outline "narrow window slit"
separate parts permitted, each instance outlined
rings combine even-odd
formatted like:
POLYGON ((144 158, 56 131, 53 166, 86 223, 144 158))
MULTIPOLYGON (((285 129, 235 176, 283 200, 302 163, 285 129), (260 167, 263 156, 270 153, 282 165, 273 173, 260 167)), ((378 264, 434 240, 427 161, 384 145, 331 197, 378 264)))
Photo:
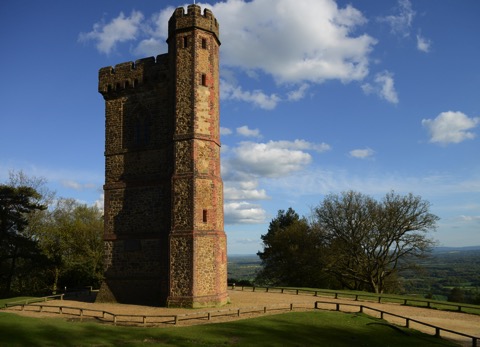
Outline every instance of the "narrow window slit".
POLYGON ((207 210, 204 209, 203 212, 203 223, 207 223, 207 210))

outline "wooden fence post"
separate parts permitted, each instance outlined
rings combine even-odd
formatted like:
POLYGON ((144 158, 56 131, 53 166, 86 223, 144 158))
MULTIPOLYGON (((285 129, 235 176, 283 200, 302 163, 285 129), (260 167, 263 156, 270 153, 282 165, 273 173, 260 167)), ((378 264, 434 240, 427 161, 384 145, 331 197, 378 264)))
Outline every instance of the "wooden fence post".
POLYGON ((293 309, 293 303, 291 303, 290 306, 290 311, 294 310, 293 309))

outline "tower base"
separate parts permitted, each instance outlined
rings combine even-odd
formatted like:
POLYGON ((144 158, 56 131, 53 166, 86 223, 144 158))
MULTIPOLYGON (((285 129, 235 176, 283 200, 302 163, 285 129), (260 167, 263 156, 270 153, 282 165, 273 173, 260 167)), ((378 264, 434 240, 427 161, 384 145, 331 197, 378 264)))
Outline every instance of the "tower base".
POLYGON ((167 307, 197 308, 210 307, 215 307, 222 306, 230 302, 227 292, 222 294, 209 296, 193 296, 171 297, 167 298, 167 307))
POLYGON ((117 279, 107 279, 102 284, 95 301, 100 303, 117 303, 137 305, 156 306, 166 306, 166 295, 162 293, 161 288, 162 284, 161 281, 150 279, 137 279, 133 280, 117 279))

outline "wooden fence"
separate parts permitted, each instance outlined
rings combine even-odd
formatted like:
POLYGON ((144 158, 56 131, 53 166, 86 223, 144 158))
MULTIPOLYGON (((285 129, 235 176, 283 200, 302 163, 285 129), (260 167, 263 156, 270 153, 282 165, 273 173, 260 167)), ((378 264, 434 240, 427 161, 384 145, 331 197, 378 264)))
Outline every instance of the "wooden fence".
POLYGON ((386 295, 377 295, 366 293, 365 294, 359 293, 351 293, 320 290, 300 289, 296 289, 281 287, 265 287, 257 286, 249 287, 245 286, 237 287, 235 285, 231 285, 232 290, 252 291, 254 292, 259 290, 273 293, 278 292, 276 293, 304 294, 316 296, 322 296, 333 297, 338 300, 341 297, 347 299, 353 299, 358 302, 361 299, 368 301, 375 301, 379 303, 386 302, 398 302, 405 305, 418 306, 418 302, 424 305, 422 306, 428 308, 440 307, 442 306, 455 308, 459 312, 467 312, 463 309, 468 309, 476 311, 476 314, 480 314, 480 306, 476 305, 471 305, 460 303, 455 303, 424 299, 399 297, 386 295))
MULTIPOLYGON (((4 308, 8 308, 19 307, 20 310, 28 310, 38 312, 56 313, 61 315, 66 314, 73 316, 77 316, 81 319, 87 317, 100 319, 115 324, 140 324, 144 325, 173 324, 175 325, 184 320, 210 320, 216 317, 229 316, 234 316, 241 317, 242 314, 266 314, 273 311, 292 311, 295 309, 311 309, 318 310, 322 309, 320 305, 334 306, 334 311, 341 311, 341 307, 358 307, 358 312, 367 314, 366 310, 373 311, 379 313, 382 320, 387 315, 405 320, 405 327, 410 328, 411 322, 434 329, 434 336, 441 337, 442 332, 446 332, 471 339, 472 343, 472 347, 478 347, 479 337, 443 328, 430 324, 375 308, 360 304, 332 302, 330 301, 315 301, 313 307, 309 304, 304 303, 302 304, 280 304, 268 306, 245 307, 232 309, 222 309, 214 311, 194 312, 185 314, 165 315, 143 315, 117 314, 106 311, 66 306, 62 306, 43 304, 49 300, 58 298, 62 299, 63 295, 52 296, 39 299, 33 299, 16 302, 7 303, 4 308)), ((293 293, 298 294, 304 291, 295 289, 293 293)), ((285 293, 287 288, 279 288, 281 293, 285 293)), ((266 288, 266 292, 271 291, 272 288, 266 288)), ((252 290, 254 291, 260 287, 253 287, 252 290)), ((319 291, 315 291, 314 295, 317 296, 319 291)))
POLYGON ((319 304, 328 305, 334 305, 336 311, 341 311, 341 306, 349 306, 358 307, 360 313, 366 313, 365 310, 369 310, 380 313, 380 318, 383 319, 387 315, 405 320, 405 327, 409 329, 412 322, 421 325, 434 329, 435 333, 433 334, 437 337, 441 337, 441 332, 447 332, 452 334, 457 335, 471 339, 472 347, 477 347, 480 337, 475 336, 463 333, 440 327, 414 319, 400 315, 364 305, 359 304, 339 303, 333 303, 329 301, 315 301, 315 309, 320 309, 319 304))
POLYGON ((54 295, 38 298, 31 298, 13 302, 5 303, 3 308, 5 308, 22 305, 27 305, 32 303, 41 302, 46 302, 52 300, 56 300, 58 299, 63 300, 64 296, 64 294, 57 294, 59 295, 54 295))
POLYGON ((311 304, 283 304, 267 306, 247 307, 227 309, 223 309, 212 311, 200 311, 183 314, 157 315, 146 315, 118 314, 102 310, 65 306, 51 305, 40 303, 32 303, 18 302, 16 303, 10 303, 4 308, 12 308, 17 307, 21 311, 26 311, 50 313, 64 315, 77 316, 81 319, 86 318, 96 318, 115 324, 132 324, 136 325, 141 324, 145 326, 149 325, 168 324, 177 324, 181 321, 190 320, 211 320, 216 317, 229 316, 241 317, 241 315, 250 314, 264 314, 274 311, 292 311, 295 309, 314 309, 311 304))

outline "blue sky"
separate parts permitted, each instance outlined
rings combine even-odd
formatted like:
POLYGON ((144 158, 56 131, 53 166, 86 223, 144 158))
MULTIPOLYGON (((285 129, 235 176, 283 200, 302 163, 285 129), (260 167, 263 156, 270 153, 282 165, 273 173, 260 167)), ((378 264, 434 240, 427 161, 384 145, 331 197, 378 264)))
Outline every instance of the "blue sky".
MULTIPOLYGON (((262 249, 260 238, 279 209, 294 208, 299 214, 308 216, 312 207, 318 205, 326 194, 354 190, 380 198, 389 191, 419 195, 432 204, 431 211, 441 218, 434 237, 443 246, 480 245, 480 66, 480 1, 430 0, 345 1, 317 0, 231 0, 222 2, 196 3, 211 10, 220 22, 221 69, 222 174, 225 186, 225 226, 230 254, 252 254, 262 249)), ((101 204, 104 175, 104 102, 97 90, 98 68, 166 52, 166 24, 175 7, 187 5, 182 1, 89 0, 76 2, 7 0, 0 3, 0 64, 3 78, 0 87, 0 182, 7 182, 9 170, 22 171, 30 176, 44 177, 57 196, 72 197, 89 204, 101 204)))

